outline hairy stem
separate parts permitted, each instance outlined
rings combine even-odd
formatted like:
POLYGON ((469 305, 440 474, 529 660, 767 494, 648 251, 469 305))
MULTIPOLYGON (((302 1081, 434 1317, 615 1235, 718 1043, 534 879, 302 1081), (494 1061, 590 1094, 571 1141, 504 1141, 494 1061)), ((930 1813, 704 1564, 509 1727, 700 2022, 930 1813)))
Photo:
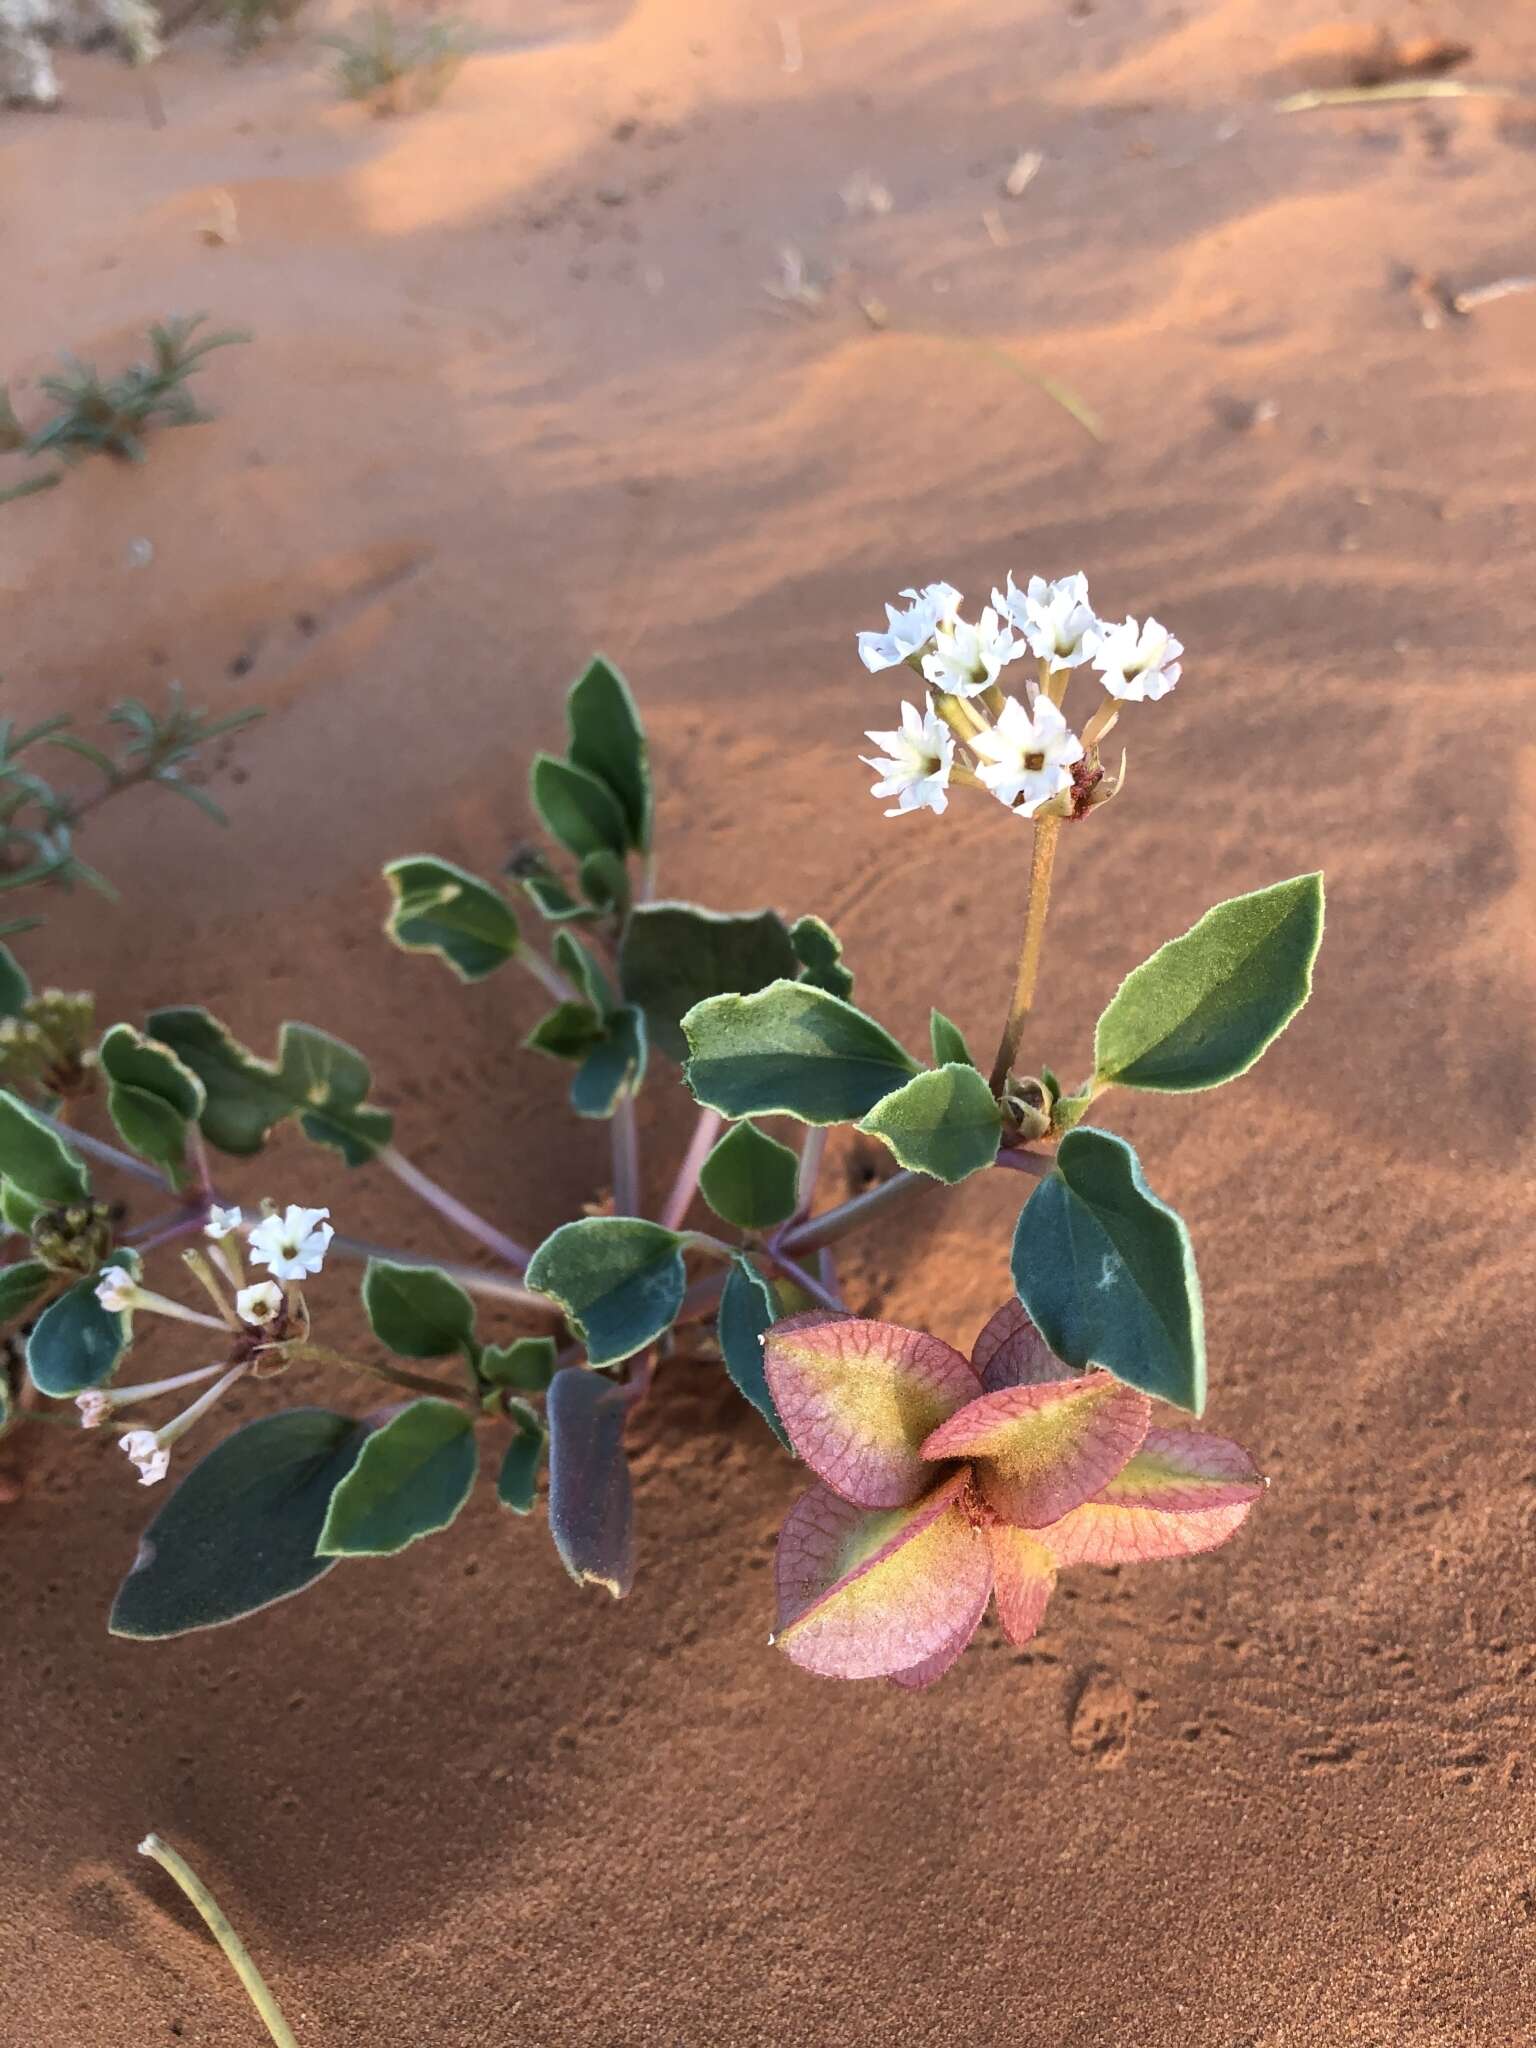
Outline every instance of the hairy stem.
POLYGON ((687 1212, 698 1186, 700 1172, 719 1134, 723 1120, 718 1111, 703 1108, 700 1113, 692 1136, 659 1219, 665 1228, 677 1229, 687 1212))
POLYGON ((502 1232, 446 1190, 389 1144, 381 1148, 376 1155, 377 1159, 417 1196, 462 1231, 475 1239, 519 1271, 525 1270, 532 1255, 529 1250, 502 1232))
POLYGON ((450 1382, 390 1366, 354 1360, 329 1348, 305 1341, 284 1349, 290 1358, 323 1364, 374 1377, 417 1393, 431 1395, 479 1410, 478 1396, 450 1382))
POLYGON ((581 1001, 580 993, 558 968, 533 947, 524 943, 519 945, 513 957, 540 985, 556 1003, 581 1001))
POLYGON ((765 1255, 783 1273, 821 1306, 838 1313, 846 1313, 846 1305, 836 1292, 831 1290, 783 1251, 770 1245, 765 1247, 765 1255))
POLYGON ((788 1232, 783 1241, 784 1250, 794 1254, 816 1250, 840 1237, 872 1216, 900 1204, 918 1193, 942 1185, 930 1177, 910 1170, 902 1170, 842 1204, 788 1232))
POLYGON ((1025 925, 1010 1008, 989 1083, 995 1096, 1000 1095, 1012 1071, 1034 996, 1049 905, 1053 869, 1061 823, 1058 817, 1043 817, 1035 821, 1025 925))
POLYGON ((69 1144, 104 1163, 162 1187, 168 1184, 158 1169, 108 1143, 70 1126, 61 1118, 35 1105, 28 1105, 33 1115, 56 1132, 69 1144))
POLYGON ((638 1129, 634 1094, 627 1087, 621 1094, 609 1122, 612 1153, 613 1201, 614 1215, 632 1217, 640 1216, 640 1178, 638 1129))
POLYGON ((828 1133, 825 1126, 809 1126, 806 1131, 801 1149, 797 1177, 795 1218, 807 1216, 812 1208, 824 1158, 828 1133))
POLYGON ((415 1252, 386 1247, 370 1241, 338 1234, 331 1241, 330 1250, 340 1256, 358 1260, 375 1259, 398 1265, 431 1267, 448 1275, 468 1292, 503 1301, 547 1315, 554 1313, 554 1304, 544 1296, 525 1287, 516 1280, 461 1262, 429 1258, 415 1252))
POLYGON ((153 1859, 168 1873, 201 1916, 235 1972, 276 2048, 298 2048, 298 2042, 245 1946, 211 1892, 176 1850, 153 1832, 138 1845, 140 1853, 153 1859))

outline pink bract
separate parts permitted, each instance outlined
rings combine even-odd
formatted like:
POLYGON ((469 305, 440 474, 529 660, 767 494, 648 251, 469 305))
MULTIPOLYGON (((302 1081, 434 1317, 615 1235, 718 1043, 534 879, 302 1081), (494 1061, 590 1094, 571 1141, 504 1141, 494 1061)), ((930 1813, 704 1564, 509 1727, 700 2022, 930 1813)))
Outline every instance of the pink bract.
POLYGON ((763 1346, 768 1383, 791 1441, 820 1481, 792 1509, 781 1532, 776 1563, 780 1647, 802 1667, 832 1678, 885 1677, 909 1689, 931 1684, 960 1656, 992 1597, 1009 1640, 1025 1644, 1039 1626, 1060 1568, 1077 1564, 1112 1565, 1191 1555, 1216 1547, 1235 1532, 1266 1485, 1246 1452, 1232 1441, 1193 1430, 1154 1427, 1148 1397, 1098 1369, 1074 1374, 1052 1355, 1020 1304, 1012 1301, 992 1316, 969 1360, 932 1336, 878 1321, 814 1314, 797 1316, 770 1329, 763 1346))

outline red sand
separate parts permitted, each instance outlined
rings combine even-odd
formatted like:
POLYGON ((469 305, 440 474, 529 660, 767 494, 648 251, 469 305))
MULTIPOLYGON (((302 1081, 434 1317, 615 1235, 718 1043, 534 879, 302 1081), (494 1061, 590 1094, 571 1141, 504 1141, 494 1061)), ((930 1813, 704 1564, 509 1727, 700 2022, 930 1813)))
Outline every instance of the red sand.
MULTIPOLYGON (((1313 1007, 1251 1078, 1204 1101, 1112 1099, 1106 1110, 1194 1229, 1209 1303, 1214 1426, 1250 1443, 1276 1484, 1237 1542, 1204 1562, 1068 1580, 1035 1647, 1013 1653, 992 1628, 930 1695, 816 1683, 768 1652, 770 1541, 800 1477, 711 1371, 673 1370, 640 1427, 641 1580, 622 1607, 568 1584, 540 1526, 513 1525, 486 1493, 449 1534, 228 1631, 152 1648, 107 1640, 103 1617, 149 1504, 103 1445, 46 1442, 2 1521, 7 1789, 0 1855, 4 2048, 260 2040, 213 1948, 132 1845, 154 1826, 203 1867, 266 1965, 304 2045, 1048 2042, 1084 2048, 1499 2048, 1536 2038, 1536 1384, 1531 1367, 1532 676, 1536 295, 1426 327, 1412 272, 1459 287, 1530 269, 1536 101, 1487 97, 1279 116, 1274 96, 1357 68, 1377 18, 1295 0, 827 4, 797 11, 803 68, 786 71, 774 5, 545 3, 478 15, 491 41, 435 113, 388 124, 336 103, 305 40, 233 68, 199 31, 157 73, 168 125, 151 131, 134 78, 103 57, 65 57, 66 112, 0 116, 1 355, 24 415, 57 347, 118 360, 152 317, 202 307, 259 335, 206 376, 218 424, 164 437, 141 472, 96 463, 1 516, 7 708, 90 711, 179 675, 203 701, 272 710, 215 782, 233 831, 149 798, 104 814, 87 849, 125 888, 122 908, 66 902, 27 957, 46 977, 99 988, 106 1017, 203 998, 258 1044, 297 1014, 368 1049, 408 1151, 524 1236, 555 1225, 605 1173, 600 1134, 561 1120, 559 1074, 515 1049, 537 1006, 517 981, 464 991, 380 939, 382 859, 426 847, 489 871, 529 825, 524 773, 585 653, 603 645, 642 691, 660 763, 663 889, 832 918, 876 1013, 917 1044, 931 998, 989 1041, 1008 985, 1023 841, 1001 814, 884 822, 853 756, 895 695, 856 667, 852 636, 904 582, 1088 568, 1100 604, 1165 617, 1191 650, 1178 695, 1129 722, 1129 792, 1065 850, 1041 1049, 1069 1073, 1117 976, 1220 896, 1324 864, 1331 926, 1313 1007), (765 294, 788 243, 828 282, 815 313, 765 294), (1100 446, 1030 380, 1061 377, 1103 415, 1100 446), (863 169, 890 187, 891 213, 849 216, 839 189, 863 169), (200 237, 222 189, 237 208, 237 244, 200 237), (1020 200, 998 186, 1022 148, 1046 160, 1020 200)), ((1003 1293, 1015 1187, 987 1183, 915 1209, 843 1267, 858 1305, 967 1340, 1003 1293)), ((286 1145, 240 1189, 331 1201, 345 1229, 459 1251, 390 1184, 286 1145)), ((1390 27, 1473 43, 1464 79, 1536 79, 1527 8, 1398 2, 1390 27)), ((658 1087, 642 1117, 653 1187, 682 1148, 687 1109, 658 1087)))

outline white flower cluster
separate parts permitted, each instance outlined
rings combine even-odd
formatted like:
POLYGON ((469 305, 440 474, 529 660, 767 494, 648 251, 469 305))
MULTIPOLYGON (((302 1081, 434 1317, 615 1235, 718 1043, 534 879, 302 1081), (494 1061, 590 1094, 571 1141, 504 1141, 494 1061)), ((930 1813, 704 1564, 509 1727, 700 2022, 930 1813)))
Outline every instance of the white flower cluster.
POLYGON ((953 781, 975 782, 1024 818, 1034 817, 1046 804, 1068 809, 1078 762, 1096 761, 1097 743, 1115 722, 1119 703, 1157 700, 1178 683, 1183 647, 1154 619, 1111 624, 1100 619, 1089 605, 1086 575, 1078 574, 1052 582, 1036 576, 1021 590, 1011 576, 974 623, 960 617, 961 594, 946 582, 903 591, 908 608, 887 607, 887 630, 858 634, 859 657, 870 672, 910 665, 931 687, 923 710, 903 702, 900 728, 867 733, 882 752, 862 759, 879 775, 871 793, 894 800, 886 816, 922 809, 943 813, 953 781), (1090 719, 1081 738, 1069 728, 1060 706, 1071 669, 1091 665, 1109 700, 1090 719), (1025 678, 1025 701, 1003 693, 1003 671, 1031 655, 1037 676, 1025 678))

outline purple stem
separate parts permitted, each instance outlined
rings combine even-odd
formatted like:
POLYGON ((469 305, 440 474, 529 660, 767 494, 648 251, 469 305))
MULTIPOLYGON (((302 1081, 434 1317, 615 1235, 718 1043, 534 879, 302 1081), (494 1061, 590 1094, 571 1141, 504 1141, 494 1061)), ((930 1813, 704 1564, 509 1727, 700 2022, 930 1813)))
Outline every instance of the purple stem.
POLYGON ((379 1150, 375 1157, 421 1199, 466 1234, 472 1237, 520 1272, 526 1270, 532 1252, 499 1230, 438 1184, 389 1144, 379 1150))
POLYGON ((768 1245, 764 1251, 774 1264, 819 1304, 837 1313, 846 1313, 846 1305, 835 1292, 831 1292, 803 1267, 781 1250, 768 1245))
POLYGON ((719 1112, 705 1108, 701 1112, 660 1218, 663 1227, 676 1230, 684 1219, 697 1189, 700 1173, 720 1131, 723 1120, 719 1112))

